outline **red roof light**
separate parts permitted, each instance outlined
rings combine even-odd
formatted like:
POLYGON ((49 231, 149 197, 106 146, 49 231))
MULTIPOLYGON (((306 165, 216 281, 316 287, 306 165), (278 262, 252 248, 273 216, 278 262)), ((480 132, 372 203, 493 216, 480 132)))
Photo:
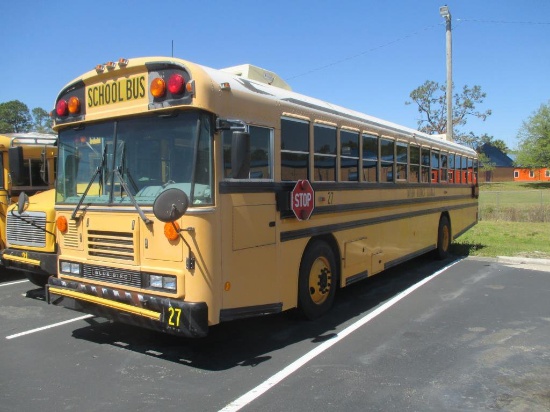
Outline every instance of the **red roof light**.
POLYGON ((168 90, 173 94, 181 94, 184 92, 185 88, 185 81, 182 75, 178 74, 174 74, 170 76, 168 83, 168 90))
POLYGON ((66 100, 60 99, 62 100, 59 100, 56 106, 56 112, 58 116, 66 116, 68 112, 68 104, 66 100))

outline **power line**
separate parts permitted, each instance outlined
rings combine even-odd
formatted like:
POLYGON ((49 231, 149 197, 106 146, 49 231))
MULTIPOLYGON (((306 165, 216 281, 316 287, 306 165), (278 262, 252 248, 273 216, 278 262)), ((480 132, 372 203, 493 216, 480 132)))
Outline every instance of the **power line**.
POLYGON ((439 24, 428 26, 422 29, 383 44, 381 44, 365 51, 341 59, 330 63, 293 76, 287 78, 284 80, 290 80, 307 75, 351 60, 355 59, 364 55, 382 48, 387 47, 420 34, 425 31, 430 30, 438 26, 440 26, 444 23, 439 23, 439 24))
MULTIPOLYGON (((339 64, 355 59, 369 53, 395 44, 404 40, 408 39, 439 26, 445 23, 440 23, 438 24, 429 26, 388 42, 384 43, 362 52, 332 62, 327 64, 287 78, 284 80, 292 80, 296 78, 308 75, 315 72, 320 71, 339 64)), ((497 24, 510 24, 533 25, 550 25, 550 22, 515 21, 495 20, 469 19, 454 19, 459 23, 455 26, 455 30, 464 22, 484 23, 497 24)))
POLYGON ((457 21, 466 22, 486 23, 497 24, 512 24, 533 25, 550 25, 550 22, 544 22, 522 21, 513 21, 495 20, 491 20, 471 19, 456 19, 457 21))

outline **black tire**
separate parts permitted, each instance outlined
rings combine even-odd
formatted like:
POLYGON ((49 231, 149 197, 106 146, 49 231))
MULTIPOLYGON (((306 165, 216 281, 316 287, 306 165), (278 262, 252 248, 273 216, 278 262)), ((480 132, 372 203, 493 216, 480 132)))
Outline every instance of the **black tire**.
POLYGON ((451 230, 449 220, 444 214, 440 219, 438 229, 436 257, 440 260, 446 259, 450 255, 451 235, 451 230))
POLYGON ((29 281, 35 285, 41 287, 45 287, 45 286, 48 282, 49 275, 40 274, 36 273, 26 272, 26 275, 29 281))
POLYGON ((320 241, 315 241, 307 247, 301 262, 299 274, 298 293, 298 307, 305 317, 311 320, 315 319, 323 315, 332 307, 338 282, 338 270, 336 266, 336 261, 334 253, 332 249, 326 242, 320 241))

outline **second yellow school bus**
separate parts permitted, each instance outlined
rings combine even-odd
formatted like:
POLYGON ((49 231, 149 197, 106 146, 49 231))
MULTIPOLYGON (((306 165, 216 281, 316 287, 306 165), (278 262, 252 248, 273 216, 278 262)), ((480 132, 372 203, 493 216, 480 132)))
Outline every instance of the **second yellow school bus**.
POLYGON ((175 58, 153 57, 108 62, 70 82, 57 96, 54 115, 59 141, 56 205, 58 251, 58 278, 51 277, 47 289, 47 302, 178 335, 198 337, 207 335, 208 327, 222 322, 298 308, 309 318, 319 317, 331 307, 337 290, 432 249, 444 258, 452 240, 477 222, 476 154, 472 149, 290 91, 290 87, 273 73, 250 65, 217 70, 175 58))

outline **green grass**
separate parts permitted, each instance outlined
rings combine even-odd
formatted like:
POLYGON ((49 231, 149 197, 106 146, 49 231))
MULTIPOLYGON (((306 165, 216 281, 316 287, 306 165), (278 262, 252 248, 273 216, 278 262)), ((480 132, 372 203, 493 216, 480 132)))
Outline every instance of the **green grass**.
POLYGON ((480 183, 480 192, 489 191, 510 191, 531 190, 535 190, 550 189, 550 182, 495 182, 493 183, 480 183))
POLYGON ((495 183, 485 183, 480 185, 479 210, 479 214, 480 220, 499 221, 534 222, 550 222, 550 182, 499 182, 495 183))
POLYGON ((535 258, 550 258, 550 223, 511 222, 495 221, 480 221, 477 225, 458 238, 452 246, 452 252, 456 254, 475 256, 493 257, 502 256, 517 256, 535 258))
POLYGON ((539 258, 550 258, 550 182, 497 182, 480 184, 480 220, 478 224, 456 240, 452 247, 452 251, 456 254, 490 257, 503 256, 509 256, 539 258))

